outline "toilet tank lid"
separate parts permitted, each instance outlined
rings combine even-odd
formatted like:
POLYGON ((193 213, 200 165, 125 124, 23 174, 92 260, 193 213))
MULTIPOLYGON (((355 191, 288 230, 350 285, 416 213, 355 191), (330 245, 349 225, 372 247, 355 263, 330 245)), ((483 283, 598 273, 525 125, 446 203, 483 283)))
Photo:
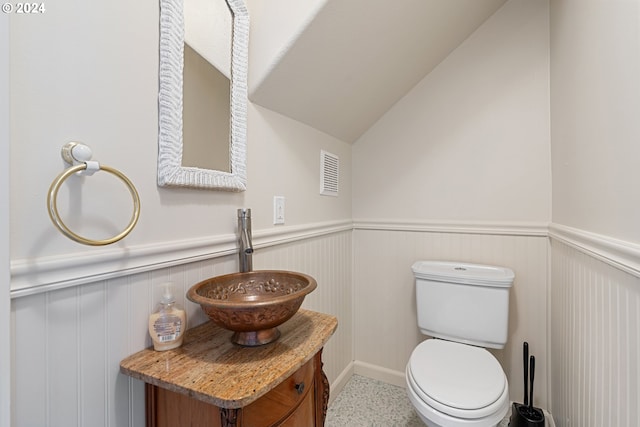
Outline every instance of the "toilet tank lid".
POLYGON ((413 273, 416 278, 445 282, 500 287, 511 287, 515 276, 514 272, 510 269, 505 267, 458 262, 442 261, 416 261, 412 267, 413 273))

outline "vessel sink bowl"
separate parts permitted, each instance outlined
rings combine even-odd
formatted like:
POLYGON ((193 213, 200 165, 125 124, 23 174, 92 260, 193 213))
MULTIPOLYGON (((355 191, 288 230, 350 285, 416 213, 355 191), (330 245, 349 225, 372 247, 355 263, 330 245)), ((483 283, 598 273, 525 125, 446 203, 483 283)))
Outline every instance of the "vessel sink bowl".
POLYGON ((280 332, 277 327, 289 319, 297 312, 305 297, 318 286, 315 279, 305 274, 295 272, 278 270, 258 270, 254 271, 228 274, 207 279, 192 286, 187 293, 187 299, 200 305, 202 309, 214 323, 223 328, 234 332, 231 341, 243 346, 257 346, 273 342, 279 338, 280 332))

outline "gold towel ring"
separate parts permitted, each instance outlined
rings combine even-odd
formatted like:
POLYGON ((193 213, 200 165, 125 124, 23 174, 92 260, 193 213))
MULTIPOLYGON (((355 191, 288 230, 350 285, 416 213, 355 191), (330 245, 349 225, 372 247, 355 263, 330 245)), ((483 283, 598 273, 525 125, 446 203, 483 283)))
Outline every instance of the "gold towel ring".
POLYGON ((122 232, 115 236, 108 239, 100 240, 96 240, 88 239, 77 234, 70 230, 64 223, 60 217, 57 207, 57 197, 58 191, 62 183, 70 176, 77 172, 86 170, 88 166, 86 162, 78 165, 68 168, 59 175, 50 186, 47 199, 47 203, 50 217, 55 226, 67 237, 79 243, 95 246, 107 245, 116 242, 120 240, 130 233, 135 226, 139 218, 140 212, 140 199, 137 191, 132 182, 121 172, 108 166, 99 165, 99 170, 103 170, 112 174, 121 179, 127 186, 132 196, 134 205, 134 210, 129 224, 122 232))

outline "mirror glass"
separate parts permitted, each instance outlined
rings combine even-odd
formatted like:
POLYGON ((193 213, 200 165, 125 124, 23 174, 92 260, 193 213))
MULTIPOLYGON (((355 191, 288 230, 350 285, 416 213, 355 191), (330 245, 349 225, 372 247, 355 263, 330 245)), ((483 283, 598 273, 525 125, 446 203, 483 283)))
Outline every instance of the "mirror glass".
POLYGON ((163 186, 177 186, 242 191, 246 189, 246 123, 248 43, 249 24, 247 8, 242 0, 166 0, 161 0, 160 27, 160 76, 159 109, 160 125, 158 167, 158 185, 163 186))
POLYGON ((184 50, 183 91, 183 148, 181 165, 230 172, 229 155, 230 85, 229 79, 210 63, 185 41, 184 50))

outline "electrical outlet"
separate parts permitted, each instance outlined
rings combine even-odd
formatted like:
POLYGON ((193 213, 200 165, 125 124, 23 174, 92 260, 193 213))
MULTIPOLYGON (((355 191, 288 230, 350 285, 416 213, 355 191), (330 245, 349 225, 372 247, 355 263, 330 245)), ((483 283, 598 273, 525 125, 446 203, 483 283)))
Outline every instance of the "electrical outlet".
POLYGON ((274 225, 281 224, 285 223, 285 196, 274 196, 274 219, 273 221, 274 225))

